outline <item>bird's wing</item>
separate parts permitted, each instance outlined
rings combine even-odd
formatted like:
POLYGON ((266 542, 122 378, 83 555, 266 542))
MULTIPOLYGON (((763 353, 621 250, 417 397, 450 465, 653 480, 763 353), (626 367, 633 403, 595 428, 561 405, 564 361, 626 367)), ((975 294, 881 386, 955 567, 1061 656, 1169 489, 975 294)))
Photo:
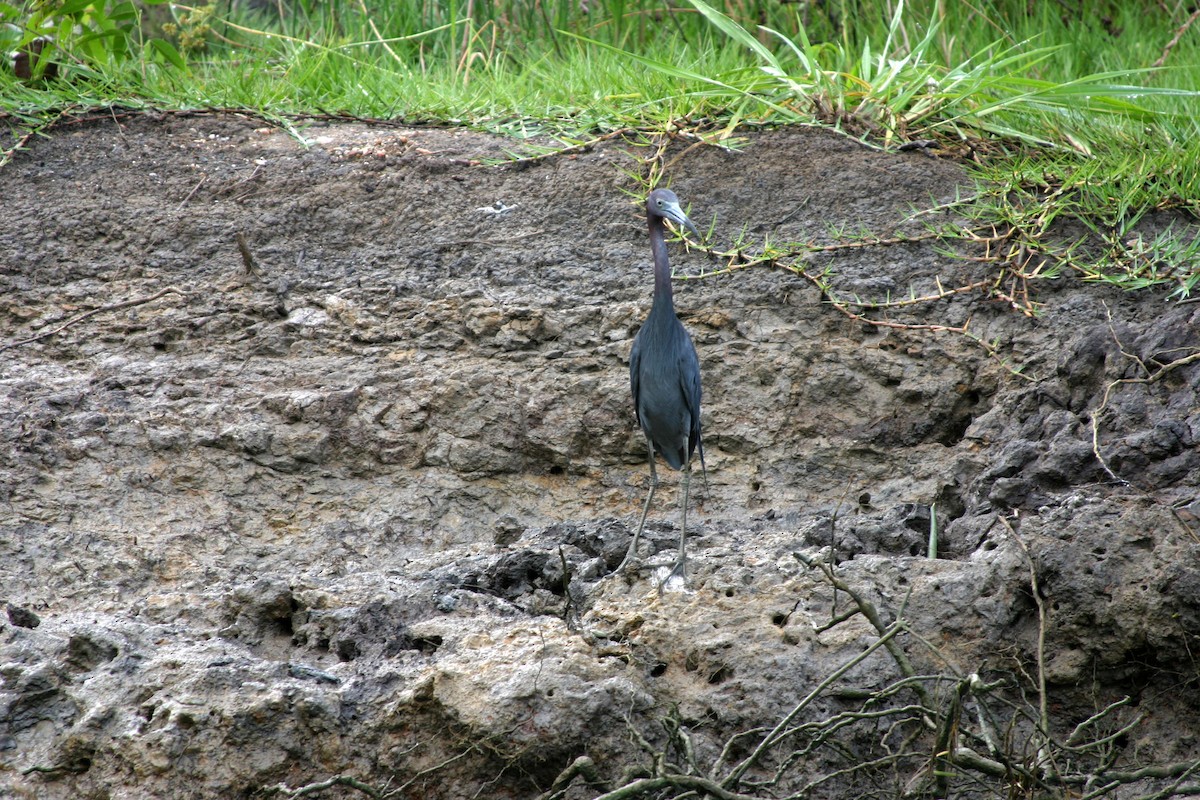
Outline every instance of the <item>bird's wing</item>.
POLYGON ((681 387, 684 399, 690 418, 689 443, 688 449, 689 455, 699 445, 701 436, 701 422, 700 413, 702 389, 698 358, 689 338, 683 359, 683 367, 681 371, 681 387))
POLYGON ((639 404, 641 350, 640 335, 634 339, 630 355, 630 379, 631 391, 634 403, 635 414, 640 426, 641 422, 639 404))

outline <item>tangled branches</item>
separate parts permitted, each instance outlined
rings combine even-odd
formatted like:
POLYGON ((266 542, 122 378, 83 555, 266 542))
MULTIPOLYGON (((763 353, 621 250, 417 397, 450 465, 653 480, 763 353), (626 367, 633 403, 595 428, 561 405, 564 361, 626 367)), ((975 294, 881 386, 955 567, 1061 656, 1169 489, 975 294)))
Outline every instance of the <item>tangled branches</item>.
MULTIPOLYGON (((595 770, 585 774, 573 763, 541 800, 564 799, 575 776, 588 775, 588 784, 601 792, 594 800, 709 797, 725 800, 798 800, 824 796, 1066 798, 1092 800, 1116 794, 1146 800, 1200 794, 1200 761, 1121 767, 1122 742, 1145 721, 1128 696, 1108 704, 1072 727, 1052 719, 1047 707, 1042 646, 1036 650, 1037 677, 960 672, 903 618, 903 610, 880 610, 861 588, 850 585, 827 560, 796 556, 807 568, 818 572, 834 592, 834 626, 861 616, 874 632, 872 641, 822 680, 774 724, 737 732, 717 750, 697 742, 698 733, 675 713, 662 720, 656 746, 630 722, 630 735, 646 754, 649 762, 612 787, 596 781, 595 770), (855 667, 886 652, 894 665, 894 678, 885 685, 862 688, 846 684, 855 667), (913 665, 916 661, 941 663, 942 670, 921 672, 913 665)), ((1011 526, 1000 520, 1028 562, 1033 595, 1039 592, 1035 563, 1011 526)), ((1044 641, 1048 610, 1038 600, 1039 643, 1044 641)))

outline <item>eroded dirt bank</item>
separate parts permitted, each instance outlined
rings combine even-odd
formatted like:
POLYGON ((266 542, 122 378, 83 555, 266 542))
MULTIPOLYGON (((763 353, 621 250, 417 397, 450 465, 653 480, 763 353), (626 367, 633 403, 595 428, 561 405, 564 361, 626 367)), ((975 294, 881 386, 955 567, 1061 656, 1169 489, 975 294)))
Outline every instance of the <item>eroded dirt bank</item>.
MULTIPOLYGON (((759 268, 677 285, 676 302, 696 341, 704 376, 708 489, 694 515, 692 591, 657 593, 651 572, 601 580, 627 548, 649 475, 628 396, 628 347, 649 306, 650 272, 643 217, 625 194, 643 151, 620 142, 528 164, 487 167, 513 144, 471 132, 315 124, 307 147, 259 122, 220 116, 133 117, 63 127, 0 171, 0 282, 0 602, 0 795, 45 798, 248 797, 342 775, 409 797, 591 797, 644 776, 691 773, 745 793, 808 791, 816 797, 1094 792, 1116 774, 1115 797, 1197 785, 1200 718, 1200 362, 1160 368, 1200 350, 1200 307, 1063 279, 1037 287, 1043 314, 1032 320, 977 291, 895 314, 906 323, 962 326, 1001 345, 1004 363, 962 335, 854 323, 794 274, 759 268), (726 780, 784 714, 881 635, 862 614, 830 622, 857 602, 889 625, 904 608, 899 658, 880 647, 802 708, 787 739, 726 780), (1045 680, 1053 745, 1038 749, 1038 676, 1045 680), (836 543, 840 588, 814 564, 836 543), (241 232, 259 268, 247 273, 235 239, 241 232), (1092 416, 1100 407, 1097 442, 1115 481, 1093 453, 1092 416), (934 516, 940 557, 924 557, 934 516)), ((915 232, 908 211, 948 201, 966 184, 956 165, 921 155, 875 153, 830 133, 803 130, 754 134, 740 154, 682 143, 670 150, 672 187, 724 244, 744 230, 753 239, 830 241, 829 226, 915 232)), ((928 241, 815 254, 847 295, 881 298, 980 281, 990 267, 946 256, 928 241)), ((676 538, 675 475, 667 471, 644 559, 667 561, 676 538)), ((692 275, 715 262, 671 244, 678 271, 692 275)), ((363 796, 342 784, 322 796, 363 796)))

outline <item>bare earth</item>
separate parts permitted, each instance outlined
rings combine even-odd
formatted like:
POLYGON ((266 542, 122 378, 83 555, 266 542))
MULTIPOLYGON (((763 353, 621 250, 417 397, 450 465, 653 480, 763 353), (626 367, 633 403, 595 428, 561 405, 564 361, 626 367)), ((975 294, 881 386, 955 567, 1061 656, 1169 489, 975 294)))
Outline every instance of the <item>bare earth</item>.
MULTIPOLYGON (((1042 314, 1032 319, 976 290, 891 314, 907 325, 962 326, 1000 345, 1001 359, 960 334, 851 321, 796 274, 762 267, 676 284, 676 303, 702 360, 708 485, 689 517, 692 584, 658 593, 654 567, 671 561, 678 532, 677 474, 667 469, 638 570, 612 578, 636 524, 649 475, 628 392, 628 349, 651 301, 650 252, 631 174, 650 151, 618 138, 578 153, 491 167, 517 144, 468 131, 336 124, 301 126, 309 146, 260 121, 220 115, 164 115, 63 124, 0 171, 0 525, 0 794, 3 798, 251 798, 343 776, 319 797, 593 797, 637 780, 665 779, 645 796, 683 794, 685 774, 752 796, 1083 796, 1114 782, 1109 797, 1169 796, 1200 787, 1200 597, 1200 358, 1163 368, 1200 351, 1200 307, 1062 278, 1035 287, 1042 314), (806 702, 800 702, 881 636, 861 609, 908 626, 806 702), (755 754, 764 736, 795 708, 782 741, 755 754), (1037 735, 1042 681, 1051 743, 1037 735), (258 267, 248 272, 236 242, 240 232, 258 267), (926 557, 931 526, 938 530, 938 558, 926 557), (837 569, 822 574, 833 543, 837 569)), ((908 216, 971 189, 958 165, 916 153, 878 153, 826 131, 752 132, 742 153, 678 141, 667 151, 671 186, 722 248, 744 232, 752 240, 833 242, 831 230, 920 233, 908 216)), ((811 257, 810 272, 828 267, 843 295, 882 300, 967 285, 995 271, 922 242, 834 250, 811 257)), ((681 277, 723 265, 674 242, 670 253, 681 277)))

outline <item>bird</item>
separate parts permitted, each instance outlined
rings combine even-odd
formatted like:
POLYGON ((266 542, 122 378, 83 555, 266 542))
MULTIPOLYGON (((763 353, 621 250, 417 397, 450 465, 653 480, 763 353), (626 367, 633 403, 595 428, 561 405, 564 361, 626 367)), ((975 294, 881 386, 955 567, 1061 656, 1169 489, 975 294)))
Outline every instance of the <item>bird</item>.
POLYGON ((636 416, 647 443, 651 480, 638 527, 625 557, 614 572, 619 573, 636 557, 636 551, 658 483, 655 462, 656 453, 673 469, 682 471, 681 525, 677 560, 659 588, 676 575, 686 582, 686 519, 692 455, 697 452, 706 478, 701 430, 701 376, 698 358, 691 338, 677 316, 674 307, 664 221, 669 220, 688 229, 700 239, 699 231, 682 209, 677 196, 670 189, 658 188, 649 193, 646 203, 649 233, 654 266, 654 290, 651 310, 634 340, 630 355, 630 382, 636 416))

